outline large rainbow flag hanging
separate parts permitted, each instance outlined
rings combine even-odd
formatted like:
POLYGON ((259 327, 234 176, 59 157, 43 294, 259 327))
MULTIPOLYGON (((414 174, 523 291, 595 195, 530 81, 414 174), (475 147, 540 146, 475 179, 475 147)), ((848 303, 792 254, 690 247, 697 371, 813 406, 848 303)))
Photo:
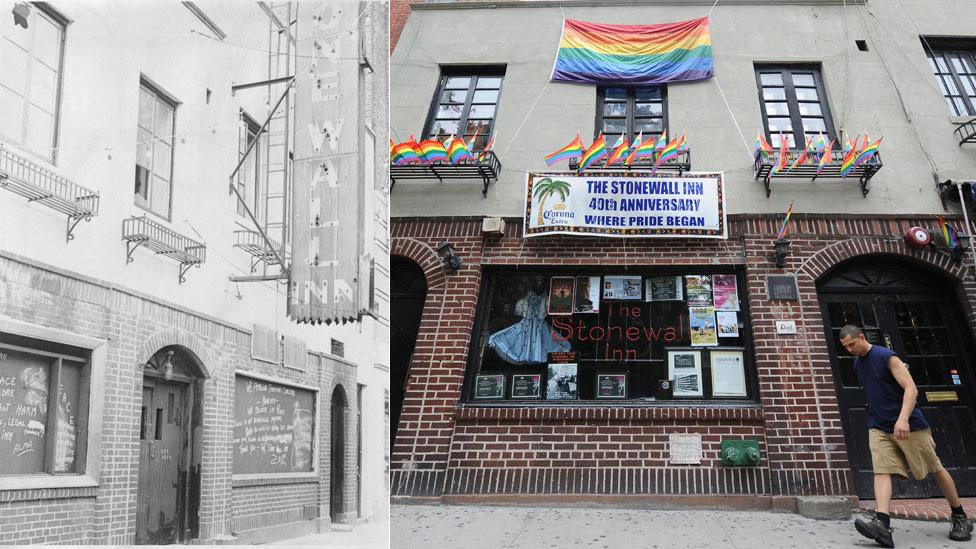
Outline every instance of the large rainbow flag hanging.
POLYGON ((708 18, 703 18, 667 24, 641 25, 601 24, 565 19, 551 80, 599 84, 650 84, 708 79, 714 75, 714 68, 708 18))

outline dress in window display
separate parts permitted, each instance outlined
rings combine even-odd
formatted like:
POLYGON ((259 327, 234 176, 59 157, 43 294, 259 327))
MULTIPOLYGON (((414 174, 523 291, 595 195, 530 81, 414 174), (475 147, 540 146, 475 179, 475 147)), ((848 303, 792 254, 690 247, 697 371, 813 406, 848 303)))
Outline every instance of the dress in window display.
POLYGON ((570 350, 570 344, 566 341, 558 340, 552 337, 553 330, 545 318, 547 314, 545 297, 530 291, 515 304, 515 314, 522 317, 522 320, 491 335, 488 340, 488 344, 504 360, 513 364, 535 364, 547 362, 549 352, 564 352, 570 350))

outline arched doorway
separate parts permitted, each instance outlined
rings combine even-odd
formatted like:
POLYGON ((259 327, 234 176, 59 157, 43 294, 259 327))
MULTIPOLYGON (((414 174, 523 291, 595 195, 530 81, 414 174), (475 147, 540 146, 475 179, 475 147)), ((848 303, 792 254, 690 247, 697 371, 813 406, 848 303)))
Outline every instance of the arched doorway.
POLYGON ((392 414, 390 440, 394 441, 399 422, 399 416, 401 411, 410 361, 415 345, 427 292, 427 284, 423 270, 414 262, 404 257, 394 256, 391 262, 391 381, 391 398, 392 414))
MULTIPOLYGON (((891 348, 907 363, 919 391, 918 403, 931 427, 941 461, 956 481, 960 495, 976 496, 976 421, 974 403, 971 335, 958 300, 955 282, 941 273, 886 256, 872 255, 857 258, 837 266, 818 281, 818 291, 847 447, 858 497, 874 499, 872 462, 868 445, 866 400, 853 368, 854 358, 839 345, 838 332, 846 323, 862 327, 869 343, 891 348)), ((940 494, 933 481, 903 481, 894 476, 894 497, 929 497, 940 494)))
POLYGON ((179 346, 167 346, 157 351, 144 365, 139 437, 140 453, 136 527, 136 542, 140 544, 166 544, 186 542, 198 536, 200 489, 200 449, 195 432, 202 424, 201 418, 204 371, 196 356, 186 348, 179 346))
POLYGON ((336 386, 332 394, 331 411, 331 431, 330 500, 330 518, 333 523, 340 523, 345 521, 344 507, 345 471, 345 434, 347 399, 342 386, 336 386))

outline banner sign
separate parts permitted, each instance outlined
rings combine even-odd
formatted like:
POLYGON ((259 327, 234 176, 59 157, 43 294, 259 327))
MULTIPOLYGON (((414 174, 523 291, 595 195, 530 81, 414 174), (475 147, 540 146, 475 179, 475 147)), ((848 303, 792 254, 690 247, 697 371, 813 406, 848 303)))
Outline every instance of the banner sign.
POLYGON ((721 173, 686 174, 682 176, 656 176, 622 175, 618 172, 597 172, 580 175, 575 172, 528 173, 525 200, 524 237, 552 234, 615 237, 651 237, 728 238, 723 188, 723 177, 721 173))

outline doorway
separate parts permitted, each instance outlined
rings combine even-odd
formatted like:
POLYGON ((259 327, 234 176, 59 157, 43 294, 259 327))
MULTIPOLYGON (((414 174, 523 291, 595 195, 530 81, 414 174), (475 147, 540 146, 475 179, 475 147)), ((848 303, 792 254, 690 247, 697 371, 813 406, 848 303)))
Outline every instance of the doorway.
POLYGON ((391 394, 392 416, 390 426, 390 442, 394 443, 404 397, 406 380, 410 362, 415 346, 427 293, 427 286, 424 272, 417 264, 407 258, 394 256, 391 261, 391 394))
MULTIPOLYGON (((922 272, 894 261, 886 262, 874 257, 843 266, 824 277, 817 285, 847 447, 858 497, 874 499, 872 463, 868 443, 866 398, 854 371, 854 358, 839 345, 838 333, 846 323, 862 327, 868 343, 889 347, 906 363, 919 390, 918 404, 931 427, 940 460, 955 480, 961 496, 976 496, 976 438, 970 332, 953 291, 953 283, 936 273, 922 272)), ((903 480, 895 475, 893 482, 893 498, 923 498, 941 495, 933 480, 903 480)))
POLYGON ((345 430, 347 401, 342 386, 336 386, 332 394, 331 413, 331 456, 330 479, 331 493, 330 502, 330 518, 333 523, 340 523, 345 521, 344 510, 345 466, 345 430))

